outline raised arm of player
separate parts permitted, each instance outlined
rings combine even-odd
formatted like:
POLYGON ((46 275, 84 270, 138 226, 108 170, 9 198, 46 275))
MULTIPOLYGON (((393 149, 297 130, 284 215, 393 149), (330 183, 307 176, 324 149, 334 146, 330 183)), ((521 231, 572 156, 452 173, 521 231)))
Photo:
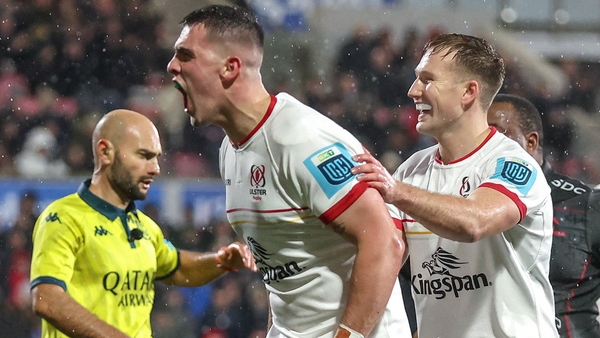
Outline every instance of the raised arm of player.
MULTIPOLYGON (((399 272, 404 251, 404 245, 398 238, 394 224, 382 199, 375 189, 367 189, 353 204, 330 224, 334 230, 358 246, 358 249, 352 272, 349 297, 341 323, 367 337, 381 316, 387 304, 399 272)), ((336 334, 335 338, 347 337, 340 328, 336 334)))
POLYGON ((100 319, 82 306, 64 291, 60 286, 53 284, 39 284, 32 289, 31 299, 32 301, 32 308, 35 314, 43 318, 66 335, 76 338, 82 337, 89 338, 125 338, 129 336, 100 319))
POLYGON ((395 180, 380 162, 368 153, 355 156, 354 160, 362 164, 352 169, 352 174, 360 174, 357 180, 368 182, 370 186, 378 190, 386 202, 394 205, 439 236, 461 242, 474 242, 510 229, 520 221, 522 216, 519 209, 513 200, 502 193, 490 188, 477 188, 468 198, 432 193, 395 180))
POLYGON ((180 251, 180 265, 173 275, 161 281, 169 285, 188 286, 199 286, 207 284, 220 276, 225 272, 242 268, 247 268, 253 271, 257 271, 254 259, 250 251, 246 245, 239 242, 235 242, 227 246, 222 248, 216 253, 201 253, 183 250, 180 251))

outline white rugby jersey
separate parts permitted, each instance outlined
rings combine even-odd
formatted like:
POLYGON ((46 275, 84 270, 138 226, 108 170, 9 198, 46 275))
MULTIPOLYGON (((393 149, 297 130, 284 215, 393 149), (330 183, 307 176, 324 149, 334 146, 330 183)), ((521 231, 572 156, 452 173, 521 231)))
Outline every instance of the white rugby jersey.
MULTIPOLYGON (((234 229, 246 242, 251 249, 270 295, 273 325, 267 337, 333 337, 345 308, 351 272, 356 253, 356 246, 345 240, 326 225, 348 208, 367 189, 367 184, 358 182, 349 170, 356 164, 350 157, 363 151, 361 143, 348 132, 320 113, 304 105, 288 94, 281 93, 272 97, 266 116, 237 149, 225 138, 220 150, 220 172, 226 187, 226 199, 227 217, 234 229)), ((396 282, 388 307, 370 337, 411 337, 398 282, 396 282)))
POLYGON ((554 321, 554 309, 553 292, 548 278, 553 214, 550 191, 542 171, 536 161, 517 144, 492 128, 489 136, 479 147, 465 157, 448 164, 440 163, 437 145, 416 153, 400 166, 394 175, 397 180, 432 192, 467 197, 477 188, 484 187, 495 189, 512 199, 520 210, 522 219, 516 226, 500 234, 472 243, 463 243, 439 237, 407 215, 402 213, 410 257, 412 293, 415 301, 420 338, 441 337, 456 338, 507 337, 540 338, 557 337, 554 321))

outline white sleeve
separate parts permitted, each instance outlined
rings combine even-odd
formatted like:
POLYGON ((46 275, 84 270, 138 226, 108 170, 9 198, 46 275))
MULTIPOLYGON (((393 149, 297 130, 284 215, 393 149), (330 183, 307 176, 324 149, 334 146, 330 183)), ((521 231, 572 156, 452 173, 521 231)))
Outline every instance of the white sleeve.
POLYGON ((494 189, 504 194, 515 202, 521 213, 521 219, 525 217, 531 210, 537 210, 543 204, 550 193, 550 189, 548 185, 541 169, 534 159, 527 155, 519 155, 502 156, 496 157, 494 161, 490 162, 486 171, 490 176, 483 180, 479 187, 485 187, 494 189))
POLYGON ((281 164, 280 172, 287 178, 284 180, 295 187, 287 191, 298 191, 300 200, 312 210, 314 215, 319 216, 324 223, 329 223, 345 210, 366 190, 367 184, 358 182, 355 176, 349 170, 358 164, 352 160, 352 156, 364 152, 361 143, 347 131, 336 124, 327 120, 319 126, 304 130, 303 135, 297 135, 294 144, 288 144, 282 148, 281 161, 276 162, 281 164))

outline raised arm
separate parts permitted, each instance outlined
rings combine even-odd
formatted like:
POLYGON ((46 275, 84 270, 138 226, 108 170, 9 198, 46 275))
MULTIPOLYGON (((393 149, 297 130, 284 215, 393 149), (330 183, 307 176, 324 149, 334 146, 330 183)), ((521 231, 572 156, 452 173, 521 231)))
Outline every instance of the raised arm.
POLYGON ((395 180, 380 163, 371 154, 362 154, 354 157, 355 161, 364 163, 352 169, 353 174, 359 174, 358 180, 368 182, 370 186, 378 190, 387 203, 393 204, 434 233, 442 237, 463 242, 473 242, 502 232, 509 229, 517 224, 523 216, 514 201, 506 195, 492 188, 482 187, 478 188, 467 198, 433 193, 395 180))
MULTIPOLYGON (((387 304, 398 275, 404 253, 404 244, 398 238, 394 224, 379 194, 373 189, 367 189, 353 204, 330 224, 334 230, 358 246, 358 250, 352 272, 348 301, 341 322, 345 326, 367 337, 383 313, 387 304)), ((336 333, 335 338, 348 337, 346 329, 340 327, 336 333)))
POLYGON ((161 281, 169 285, 188 286, 200 286, 211 282, 226 272, 242 268, 247 268, 253 271, 257 271, 254 259, 250 251, 246 245, 238 242, 234 242, 228 246, 222 248, 216 253, 201 253, 183 250, 180 251, 180 265, 173 275, 161 281))
POLYGON ((80 338, 124 338, 129 336, 100 319, 88 310, 82 306, 64 291, 60 286, 53 284, 39 284, 32 289, 31 298, 32 308, 35 314, 43 318, 62 332, 70 337, 80 338))

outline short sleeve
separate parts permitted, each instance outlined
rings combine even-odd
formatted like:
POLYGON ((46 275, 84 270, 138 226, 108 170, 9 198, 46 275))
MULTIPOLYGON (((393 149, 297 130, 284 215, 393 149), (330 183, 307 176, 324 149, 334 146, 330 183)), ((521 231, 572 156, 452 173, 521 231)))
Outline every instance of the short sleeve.
POLYGON ((483 180, 479 187, 485 187, 497 190, 511 199, 519 209, 522 219, 528 214, 529 210, 537 210, 545 201, 549 197, 550 189, 540 168, 532 157, 518 156, 500 156, 490 161, 485 173, 490 176, 483 180))
POLYGON ((70 280, 72 276, 75 262, 76 253, 83 241, 83 236, 76 224, 67 213, 61 208, 55 208, 56 204, 51 204, 39 217, 34 227, 33 238, 33 249, 30 275, 32 288, 41 283, 49 283, 58 285, 66 290, 66 281, 70 280))
POLYGON ((351 173, 351 168, 359 164, 351 159, 355 155, 364 152, 361 143, 348 132, 331 121, 325 120, 324 124, 307 132, 295 144, 282 147, 281 170, 287 182, 295 186, 285 191, 298 191, 301 204, 306 205, 326 224, 332 221, 349 207, 364 192, 368 185, 357 181, 356 176, 351 173))
POLYGON ((179 265, 179 261, 178 252, 174 245, 167 239, 164 236, 163 232, 157 224, 148 217, 144 215, 145 216, 145 220, 152 230, 153 243, 155 248, 156 256, 157 269, 156 273, 157 279, 163 279, 173 274, 179 265))

